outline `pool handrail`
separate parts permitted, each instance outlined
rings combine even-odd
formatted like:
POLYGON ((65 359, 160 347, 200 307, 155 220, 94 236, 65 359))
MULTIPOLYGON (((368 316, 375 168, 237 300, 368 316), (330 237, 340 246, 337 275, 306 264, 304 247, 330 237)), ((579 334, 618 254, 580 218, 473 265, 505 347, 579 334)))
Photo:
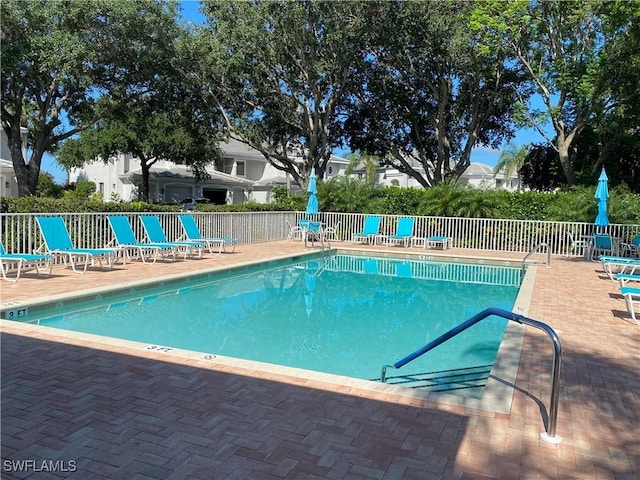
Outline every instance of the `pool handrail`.
POLYGON ((381 382, 385 384, 387 367, 398 369, 452 338, 463 331, 488 317, 493 315, 537 328, 542 330, 549 335, 553 343, 554 351, 552 374, 552 384, 550 400, 550 409, 548 421, 548 427, 545 433, 541 435, 542 439, 547 442, 557 444, 561 442, 561 438, 556 435, 556 431, 561 361, 561 344, 559 338, 554 330, 546 324, 530 318, 502 309, 492 307, 484 310, 435 339, 424 346, 391 365, 382 366, 381 377, 381 382))

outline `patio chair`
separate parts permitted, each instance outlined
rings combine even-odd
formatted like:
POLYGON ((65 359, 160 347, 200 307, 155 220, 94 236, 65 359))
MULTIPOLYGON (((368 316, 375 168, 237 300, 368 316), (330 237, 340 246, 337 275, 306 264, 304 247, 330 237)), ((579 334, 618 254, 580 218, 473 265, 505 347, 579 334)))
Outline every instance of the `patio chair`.
POLYGON ((352 234, 352 241, 355 243, 359 243, 359 242, 372 244, 379 233, 381 218, 380 216, 367 216, 365 219, 365 223, 362 231, 352 234))
POLYGON ((626 256, 628 251, 630 257, 640 258, 640 235, 636 235, 630 243, 621 243, 620 245, 622 252, 622 256, 626 256))
POLYGON ((594 261, 598 256, 605 254, 614 255, 615 253, 613 241, 611 235, 607 234, 595 234, 593 240, 593 245, 591 249, 591 260, 594 261))
POLYGON ((571 232, 567 230, 566 235, 568 241, 568 245, 566 255, 564 256, 568 257, 575 251, 573 250, 578 250, 583 257, 588 250, 590 245, 588 240, 576 240, 571 232))
POLYGON ((19 279, 22 272, 28 269, 35 269, 41 275, 42 266, 48 267, 48 273, 50 276, 53 265, 53 256, 49 254, 37 254, 7 253, 2 243, 0 243, 0 268, 3 279, 9 282, 14 283, 19 279), (10 277, 8 273, 15 271, 15 277, 10 277))
POLYGON ((73 243, 62 217, 53 216, 51 217, 36 217, 44 242, 45 253, 54 256, 60 256, 66 266, 68 261, 75 273, 85 273, 90 263, 92 265, 97 261, 102 269, 102 261, 106 260, 108 268, 111 268, 116 258, 117 249, 109 248, 96 249, 76 248, 73 243), (77 262, 83 264, 82 271, 77 268, 77 262))
POLYGON ((328 240, 332 240, 336 241, 340 240, 338 234, 338 230, 341 223, 341 221, 339 221, 334 225, 325 227, 324 231, 326 239, 328 240))
POLYGON ((636 316, 636 313, 634 308, 634 304, 640 305, 640 288, 630 287, 625 286, 620 288, 620 291, 624 298, 627 306, 627 309, 633 320, 636 324, 640 324, 640 322, 636 316))
POLYGON ((375 240, 376 244, 380 240, 388 245, 395 244, 403 244, 406 248, 411 244, 414 236, 414 230, 415 218, 411 217, 401 217, 398 221, 396 227, 396 233, 392 235, 376 235, 375 240))
POLYGON ((287 240, 290 240, 296 238, 296 237, 301 239, 302 240, 303 229, 299 224, 295 226, 291 224, 291 222, 287 220, 286 222, 289 230, 287 236, 287 240))
POLYGON ((164 232, 157 216, 151 215, 143 215, 138 218, 140 218, 149 241, 158 244, 174 245, 178 251, 182 251, 185 259, 189 256, 193 256, 194 251, 198 253, 198 258, 202 258, 205 245, 205 242, 201 241, 169 241, 164 232))
POLYGON ((159 243, 138 242, 127 217, 119 215, 116 216, 110 215, 107 219, 115 238, 116 243, 125 253, 125 259, 129 250, 135 250, 144 264, 152 264, 156 262, 159 256, 164 257, 171 256, 172 260, 176 260, 177 247, 171 244, 159 243), (148 260, 150 253, 153 257, 152 261, 148 260))
POLYGON ((195 241, 204 242, 210 253, 213 254, 214 247, 218 250, 217 255, 223 252, 228 253, 233 253, 237 244, 237 239, 232 237, 212 237, 204 238, 201 233, 193 215, 180 215, 179 219, 182 225, 186 235, 186 239, 190 241, 195 241))
POLYGON ((324 249, 324 243, 329 241, 325 238, 325 233, 321 222, 312 221, 308 221, 303 228, 303 233, 305 248, 307 247, 308 243, 315 245, 315 242, 319 242, 324 249))

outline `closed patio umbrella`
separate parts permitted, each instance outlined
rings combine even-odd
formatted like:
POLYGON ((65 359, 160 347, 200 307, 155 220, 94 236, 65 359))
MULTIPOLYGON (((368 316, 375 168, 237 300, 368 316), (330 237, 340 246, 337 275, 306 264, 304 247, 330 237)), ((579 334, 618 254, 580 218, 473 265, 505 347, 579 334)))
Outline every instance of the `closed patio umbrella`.
POLYGON ((311 173, 308 184, 307 189, 309 196, 306 209, 306 213, 309 215, 318 215, 318 206, 317 193, 316 180, 315 167, 311 173))
POLYGON ((596 227, 604 227, 609 225, 609 221, 607 215, 607 200, 609 196, 608 191, 608 177, 603 166, 599 179, 594 197, 598 200, 598 213, 595 221, 596 227))

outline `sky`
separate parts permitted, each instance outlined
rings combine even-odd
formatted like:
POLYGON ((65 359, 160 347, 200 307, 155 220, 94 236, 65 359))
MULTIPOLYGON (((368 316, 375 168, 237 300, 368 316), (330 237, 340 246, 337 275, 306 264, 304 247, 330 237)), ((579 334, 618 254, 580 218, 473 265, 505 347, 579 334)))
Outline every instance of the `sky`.
MULTIPOLYGON (((493 166, 498 162, 499 156, 502 149, 493 149, 481 146, 473 149, 471 157, 471 162, 476 163, 484 163, 493 166)), ((57 164, 54 157, 49 154, 45 154, 42 163, 42 170, 52 174, 56 182, 64 185, 67 181, 67 172, 61 166, 57 164)), ((184 20, 200 23, 204 20, 204 16, 199 12, 199 2, 196 0, 181 0, 182 16, 184 20)), ((531 143, 542 143, 543 139, 535 129, 523 129, 516 132, 515 136, 511 141, 518 146, 520 146, 531 143)), ((349 152, 335 152, 341 156, 349 152)), ((502 148, 506 143, 504 141, 502 148)))

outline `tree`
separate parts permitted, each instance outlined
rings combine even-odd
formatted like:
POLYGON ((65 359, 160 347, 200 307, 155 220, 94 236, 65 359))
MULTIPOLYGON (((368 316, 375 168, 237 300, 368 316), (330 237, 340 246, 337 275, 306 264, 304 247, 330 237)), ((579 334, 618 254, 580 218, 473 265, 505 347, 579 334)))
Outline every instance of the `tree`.
POLYGON ((35 193, 43 154, 52 151, 58 143, 90 127, 108 112, 96 110, 98 98, 108 96, 115 106, 150 89, 157 73, 163 69, 163 51, 176 36, 176 1, 145 0, 86 2, 64 2, 5 0, 0 3, 2 22, 1 122, 7 136, 21 196, 35 193), (20 126, 27 126, 30 157, 25 159, 21 151, 20 126))
POLYGON ((504 53, 499 47, 482 53, 478 48, 476 39, 468 32, 466 19, 470 11, 469 2, 377 2, 369 5, 377 11, 369 16, 368 41, 364 59, 365 63, 356 80, 360 89, 353 98, 353 107, 345 126, 351 149, 379 155, 384 162, 413 177, 424 187, 456 179, 469 167, 472 149, 478 145, 496 146, 511 135, 511 116, 521 79, 517 71, 507 66, 504 53))
POLYGON ((617 104, 608 85, 611 79, 604 76, 604 54, 607 48, 619 42, 625 43, 625 29, 639 20, 637 2, 627 10, 635 10, 635 15, 625 19, 618 28, 607 28, 605 18, 601 12, 607 3, 595 0, 530 2, 526 1, 506 2, 494 0, 478 2, 473 10, 471 24, 474 31, 484 35, 485 46, 506 45, 517 62, 524 68, 537 95, 542 101, 544 109, 538 110, 529 105, 527 99, 520 100, 523 125, 533 126, 557 153, 567 184, 572 185, 577 183, 572 146, 583 129, 598 116, 606 115, 617 104), (548 135, 544 126, 551 124, 554 135, 548 135))
POLYGON ((530 149, 520 170, 523 184, 536 191, 551 191, 566 185, 566 180, 563 173, 562 166, 556 151, 551 145, 545 144, 540 145, 533 145, 530 149))
POLYGON ((353 2, 281 1, 247 2, 226 1, 210 1, 203 4, 203 13, 207 16, 208 26, 196 35, 194 53, 197 57, 192 73, 209 89, 209 101, 224 113, 231 136, 258 150, 278 170, 289 173, 304 188, 312 169, 322 178, 332 151, 341 143, 341 118, 360 50, 365 4, 353 2))
POLYGON ((346 166, 344 174, 348 176, 352 175, 355 169, 359 168, 363 168, 364 172, 364 179, 366 183, 372 186, 375 186, 377 168, 379 164, 379 159, 370 155, 363 155, 357 152, 355 153, 351 153, 347 155, 348 164, 346 166))
POLYGON ((39 177, 38 182, 36 193, 36 196, 43 197, 60 198, 63 193, 63 186, 56 184, 53 175, 47 172, 43 172, 39 177))
POLYGON ((527 156, 527 146, 517 146, 513 143, 509 142, 506 146, 504 150, 501 151, 498 161, 494 168, 494 176, 503 170, 505 177, 509 177, 514 173, 516 173, 518 178, 518 183, 522 188, 520 171, 524 163, 527 156))
POLYGON ((172 72, 168 65, 165 70, 165 83, 153 94, 145 94, 124 105, 114 109, 108 103, 104 108, 110 112, 88 129, 83 131, 78 137, 67 140, 58 151, 58 162, 68 168, 79 166, 88 161, 107 161, 118 152, 128 152, 140 159, 142 179, 140 195, 142 201, 149 201, 149 189, 150 169, 159 159, 190 166, 197 181, 209 178, 205 167, 210 163, 219 163, 221 159, 219 145, 221 127, 216 125, 217 118, 208 116, 211 110, 200 110, 201 93, 176 71, 172 72))

